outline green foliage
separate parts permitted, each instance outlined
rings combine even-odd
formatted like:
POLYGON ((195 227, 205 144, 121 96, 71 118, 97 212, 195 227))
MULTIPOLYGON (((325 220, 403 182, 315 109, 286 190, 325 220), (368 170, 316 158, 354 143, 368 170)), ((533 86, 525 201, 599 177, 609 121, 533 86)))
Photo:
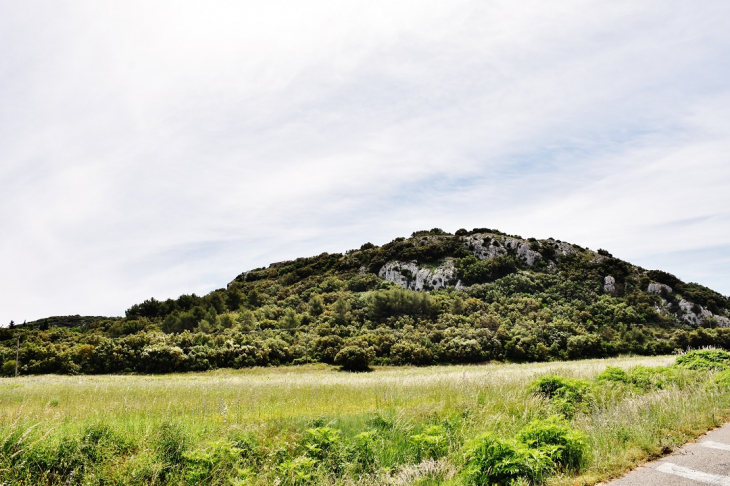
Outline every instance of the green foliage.
POLYGON ((595 400, 591 383, 585 380, 564 378, 559 376, 545 376, 534 381, 531 386, 532 392, 537 395, 549 400, 556 410, 567 417, 571 417, 579 412, 587 412, 595 400))
POLYGON ((377 435, 377 430, 369 430, 360 433, 354 436, 350 446, 350 457, 355 466, 356 471, 361 471, 370 470, 375 463, 376 457, 375 442, 377 435))
POLYGON ((635 366, 630 368, 628 372, 620 368, 613 367, 609 367, 596 377, 596 383, 620 383, 634 387, 643 390, 660 389, 664 388, 676 380, 676 372, 675 368, 635 366))
POLYGON ((627 372, 623 368, 609 366, 595 378, 598 383, 614 382, 615 383, 630 383, 629 376, 627 372))
POLYGON ((403 365, 407 364, 420 365, 427 365, 432 363, 434 359, 432 351, 417 343, 406 341, 395 343, 390 349, 390 355, 392 363, 396 365, 403 365))
POLYGON ((418 461, 428 458, 436 459, 446 454, 448 450, 448 441, 446 436, 444 427, 440 425, 433 425, 424 429, 422 433, 410 436, 410 441, 413 446, 415 452, 415 456, 418 461))
POLYGON ((316 460, 307 456, 300 456, 293 459, 282 462, 278 467, 280 474, 279 478, 282 484, 288 486, 298 486, 312 484, 315 472, 316 460))
POLYGON ((511 441, 500 439, 490 434, 484 434, 468 444, 465 449, 465 461, 466 465, 463 473, 466 484, 482 486, 499 485, 507 486, 521 479, 525 479, 531 484, 542 484, 544 477, 553 470, 554 464, 551 459, 543 450, 530 447, 526 444, 515 440, 511 441))
POLYGON ((517 271, 518 267, 515 258, 510 255, 500 256, 490 259, 480 260, 472 255, 454 260, 460 277, 465 284, 471 284, 489 282, 506 276, 517 271))
POLYGON ((704 370, 713 369, 724 370, 730 368, 730 353, 722 350, 694 350, 676 358, 676 364, 682 367, 695 370, 704 370))
POLYGON ((327 458, 337 451, 341 444, 340 436, 342 431, 328 427, 309 428, 306 432, 307 436, 305 446, 309 455, 314 458, 319 460, 323 460, 327 458))
MULTIPOLYGON (((680 281, 675 276, 658 271, 647 272, 618 259, 553 240, 522 240, 485 227, 452 235, 436 228, 379 247, 367 244, 344 255, 326 254, 279 263, 241 274, 226 287, 202 296, 187 294, 163 301, 148 299, 129 308, 124 319, 74 316, 55 317, 0 330, 0 374, 14 375, 16 336, 22 334, 18 367, 21 375, 49 373, 73 374, 162 373, 320 362, 331 364, 345 347, 373 348, 367 358, 369 364, 421 365, 509 360, 515 362, 609 357, 624 354, 655 355, 710 346, 730 348, 730 328, 719 328, 709 318, 704 327, 689 326, 680 319, 679 296, 722 316, 730 316, 728 298, 699 285, 680 281), (415 262, 424 269, 443 264, 451 258, 459 274, 445 285, 472 284, 459 292, 452 288, 422 291, 407 290, 378 276, 378 272, 388 261, 415 262), (506 253, 491 259, 480 259, 473 255, 475 238, 506 253), (543 260, 531 266, 518 257, 518 244, 540 253, 543 260), (645 291, 651 281, 669 284, 675 291, 662 297, 645 291), (614 293, 604 291, 604 279, 610 275, 617 281, 614 293), (669 313, 660 307, 661 298, 667 299, 669 313)), ((645 372, 635 370, 631 387, 662 387, 667 375, 638 376, 645 372)))
POLYGON ((415 316, 432 316, 436 309, 432 298, 428 293, 405 290, 399 287, 391 289, 373 292, 367 296, 368 315, 371 319, 378 320, 382 320, 388 317, 395 317, 404 315, 415 316))
POLYGON ((375 354, 372 348, 365 348, 358 346, 346 346, 339 351, 335 357, 334 363, 341 366, 344 371, 358 372, 370 371, 370 364, 373 359, 375 354))
POLYGON ((188 439, 180 426, 170 422, 162 422, 159 426, 155 434, 155 438, 154 442, 156 455, 163 463, 173 465, 182 464, 185 452, 187 451, 188 439))
POLYGON ((726 369, 721 371, 713 376, 712 382, 715 386, 726 388, 730 388, 730 369, 726 369))
POLYGON ((0 371, 0 373, 4 376, 13 376, 15 372, 16 364, 15 360, 9 360, 5 362, 4 362, 0 371))
POLYGON ((587 439, 585 434, 571 428, 565 420, 558 416, 553 416, 545 420, 534 420, 521 429, 516 439, 533 448, 541 449, 553 462, 557 466, 564 469, 575 471, 580 471, 587 462, 587 439))

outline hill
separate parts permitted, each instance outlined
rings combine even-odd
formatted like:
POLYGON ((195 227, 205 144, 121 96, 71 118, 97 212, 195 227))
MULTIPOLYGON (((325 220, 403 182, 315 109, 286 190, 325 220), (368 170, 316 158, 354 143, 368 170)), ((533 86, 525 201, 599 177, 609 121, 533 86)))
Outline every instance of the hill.
POLYGON ((313 362, 338 363, 349 369, 366 369, 369 364, 474 363, 488 361, 541 361, 613 356, 628 353, 653 355, 710 345, 730 348, 730 299, 697 283, 686 283, 664 271, 646 270, 619 259, 604 250, 595 251, 555 239, 527 239, 484 228, 450 234, 438 229, 417 232, 379 247, 369 243, 343 254, 326 254, 283 262, 243 272, 225 287, 203 296, 186 295, 160 302, 153 298, 128 308, 125 318, 51 318, 0 331, 0 354, 6 374, 14 368, 16 333, 22 333, 20 364, 21 373, 78 373, 163 372, 313 362))

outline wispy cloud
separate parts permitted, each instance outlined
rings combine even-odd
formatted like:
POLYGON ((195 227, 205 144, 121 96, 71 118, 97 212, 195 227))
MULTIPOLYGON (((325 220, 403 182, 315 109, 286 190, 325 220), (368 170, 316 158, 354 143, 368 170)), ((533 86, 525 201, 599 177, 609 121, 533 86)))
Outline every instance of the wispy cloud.
POLYGON ((0 6, 0 190, 0 259, 0 321, 31 319, 53 314, 121 314, 126 307, 151 295, 161 298, 220 287, 242 270, 282 259, 356 247, 368 239, 378 244, 420 228, 490 226, 525 236, 554 237, 609 251, 640 264, 646 262, 730 294, 727 272, 709 272, 723 252, 703 250, 730 246, 729 213, 730 79, 730 6, 725 2, 477 2, 464 0, 448 2, 160 2, 90 3, 29 2, 0 6))

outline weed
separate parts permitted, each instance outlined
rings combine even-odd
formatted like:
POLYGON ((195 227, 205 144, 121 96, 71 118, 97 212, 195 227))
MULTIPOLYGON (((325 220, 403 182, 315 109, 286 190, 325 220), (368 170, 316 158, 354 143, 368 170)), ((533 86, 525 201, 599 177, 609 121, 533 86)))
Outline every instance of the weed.
POLYGON ((395 425, 395 421, 390 418, 386 418, 381 414, 377 414, 367 419, 366 424, 371 427, 381 430, 385 430, 393 428, 395 425))
POLYGON ((305 445, 308 455, 316 459, 321 460, 327 459, 331 455, 337 452, 341 444, 340 435, 342 431, 328 427, 311 428, 306 431, 307 437, 305 445))
POLYGON ((467 484, 482 486, 491 485, 509 485, 521 479, 526 480, 531 484, 541 484, 544 478, 554 467, 552 459, 543 450, 530 447, 526 444, 515 440, 507 441, 496 437, 490 434, 484 434, 467 445, 465 455, 466 466, 463 473, 467 484))
POLYGON ((410 441, 414 449, 416 460, 420 461, 427 458, 436 459, 446 454, 448 447, 448 442, 445 436, 445 430, 443 426, 439 425, 433 425, 426 428, 422 433, 410 436, 410 441))
POLYGON ((300 456, 290 460, 286 461, 280 464, 277 468, 280 474, 279 478, 282 485, 289 486, 298 486, 310 484, 314 478, 314 470, 316 462, 313 458, 305 456, 300 456))
POLYGON ((558 416, 553 416, 545 420, 534 420, 521 429, 516 439, 531 447, 544 450, 557 467, 574 471, 580 471, 586 463, 587 441, 585 434, 571 428, 565 420, 558 416))
POLYGON ((531 388, 534 394, 549 400, 559 413, 569 418, 574 416, 577 412, 587 412, 595 400, 592 389, 591 383, 586 380, 565 378, 558 376, 550 375, 537 379, 532 383, 531 388))
POLYGON ((132 443, 123 436, 117 433, 108 424, 94 424, 86 427, 79 449, 82 454, 92 463, 98 463, 126 453, 132 449, 132 443))
POLYGON ((355 435, 350 446, 350 455, 352 463, 354 464, 357 471, 362 471, 371 469, 376 460, 375 449, 375 438, 377 435, 377 430, 369 430, 355 435))

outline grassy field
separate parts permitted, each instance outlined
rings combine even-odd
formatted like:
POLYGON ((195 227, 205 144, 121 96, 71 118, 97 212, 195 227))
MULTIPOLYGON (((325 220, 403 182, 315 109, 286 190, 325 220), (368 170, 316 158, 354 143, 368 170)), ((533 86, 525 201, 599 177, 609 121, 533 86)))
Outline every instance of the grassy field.
POLYGON ((563 415, 565 424, 584 434, 587 456, 580 471, 557 468, 543 479, 549 484, 592 484, 620 474, 633 465, 666 452, 730 418, 730 388, 709 385, 713 372, 673 368, 667 379, 637 385, 594 381, 609 365, 627 370, 672 365, 674 357, 626 358, 553 363, 409 368, 378 368, 369 373, 351 374, 323 365, 219 371, 158 376, 34 376, 0 379, 0 484, 230 484, 461 484, 470 482, 463 474, 469 442, 485 433, 508 440, 533 420, 563 415), (575 407, 534 394, 530 384, 548 374, 589 382, 590 394, 575 407))

